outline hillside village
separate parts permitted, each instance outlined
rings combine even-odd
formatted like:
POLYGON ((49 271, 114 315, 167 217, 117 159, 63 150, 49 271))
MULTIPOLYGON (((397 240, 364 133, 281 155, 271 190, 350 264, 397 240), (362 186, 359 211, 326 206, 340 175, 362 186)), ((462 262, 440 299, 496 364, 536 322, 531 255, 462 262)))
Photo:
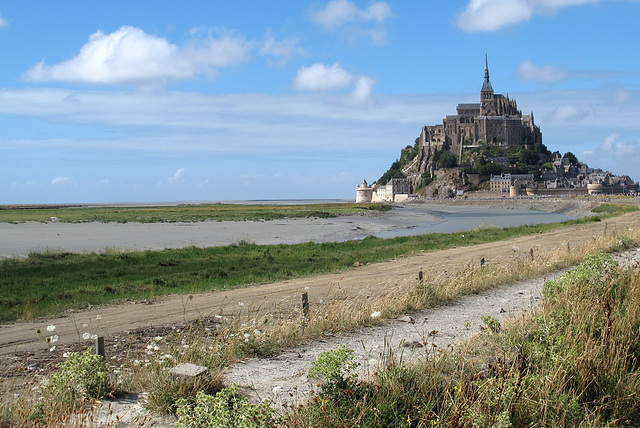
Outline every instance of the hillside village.
POLYGON ((455 115, 447 115, 441 124, 423 127, 414 145, 403 148, 400 157, 381 178, 370 186, 365 180, 356 187, 356 202, 397 202, 424 197, 446 198, 459 197, 472 190, 483 190, 496 197, 507 196, 511 197, 539 195, 552 196, 588 194, 607 194, 638 193, 638 184, 626 175, 617 176, 607 171, 589 167, 570 152, 563 155, 558 152, 552 153, 542 142, 542 134, 534 119, 534 114, 523 115, 515 100, 494 92, 490 80, 488 62, 485 57, 484 79, 480 93, 480 103, 458 104, 455 115))

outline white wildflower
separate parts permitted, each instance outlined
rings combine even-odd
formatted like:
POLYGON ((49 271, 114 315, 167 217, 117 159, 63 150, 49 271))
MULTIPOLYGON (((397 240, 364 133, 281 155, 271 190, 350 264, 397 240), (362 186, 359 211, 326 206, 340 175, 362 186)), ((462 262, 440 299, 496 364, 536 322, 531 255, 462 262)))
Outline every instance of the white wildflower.
POLYGON ((97 320, 101 320, 101 315, 97 315, 96 318, 97 320))
POLYGON ((238 305, 240 306, 244 306, 246 305, 242 302, 238 302, 238 305))
POLYGON ((52 324, 52 325, 47 326, 47 331, 50 332, 54 332, 56 330, 56 326, 52 324))
POLYGON ((82 338, 85 340, 87 340, 91 338, 91 334, 87 332, 85 332, 84 334, 83 332, 82 338))
POLYGON ((59 340, 59 336, 57 335, 52 335, 50 338, 49 342, 51 343, 55 343, 59 340))
POLYGON ((371 313, 370 317, 373 319, 380 319, 382 317, 382 313, 380 311, 376 311, 372 313, 371 313))
POLYGON ((54 346, 53 346, 48 350, 51 352, 55 350, 56 348, 55 344, 54 346))

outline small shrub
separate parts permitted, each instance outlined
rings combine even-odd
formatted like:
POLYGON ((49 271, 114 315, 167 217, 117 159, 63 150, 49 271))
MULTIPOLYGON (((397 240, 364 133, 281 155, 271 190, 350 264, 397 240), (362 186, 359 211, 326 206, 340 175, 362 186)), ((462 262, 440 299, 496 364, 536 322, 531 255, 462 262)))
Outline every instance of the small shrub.
POLYGON ((223 389, 214 396, 205 393, 201 391, 197 393, 194 404, 185 399, 180 399, 176 402, 178 421, 177 426, 185 425, 192 427, 246 428, 262 428, 275 427, 276 423, 273 410, 267 400, 257 404, 250 403, 246 397, 238 393, 235 383, 232 387, 223 389))
POLYGON ((340 383, 357 379, 357 374, 352 372, 360 365, 354 356, 354 351, 348 348, 343 344, 337 349, 328 351, 321 353, 317 360, 313 361, 309 373, 309 377, 316 378, 321 378, 328 383, 340 383))
POLYGON ((501 325, 499 320, 492 316, 482 316, 481 319, 487 328, 494 333, 499 333, 501 329, 501 325))
POLYGON ((72 352, 68 354, 67 359, 50 376, 47 391, 57 403, 64 404, 73 408, 77 402, 86 399, 99 399, 113 392, 111 377, 111 369, 102 356, 94 354, 90 348, 82 353, 72 352))

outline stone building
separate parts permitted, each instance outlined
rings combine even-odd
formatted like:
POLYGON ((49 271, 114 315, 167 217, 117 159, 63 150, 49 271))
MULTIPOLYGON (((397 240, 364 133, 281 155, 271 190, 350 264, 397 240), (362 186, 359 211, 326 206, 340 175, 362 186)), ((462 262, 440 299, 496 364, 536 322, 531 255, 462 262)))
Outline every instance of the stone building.
POLYGON ((380 185, 376 183, 370 186, 368 184, 365 179, 356 189, 356 202, 360 203, 375 202, 401 202, 409 198, 412 190, 410 184, 406 178, 393 178, 385 185, 380 185))
POLYGON ((465 148, 477 147, 483 143, 502 146, 525 145, 532 146, 543 141, 539 127, 534 122, 533 112, 528 115, 524 115, 519 111, 515 100, 501 94, 495 94, 489 79, 488 61, 485 57, 485 67, 484 80, 480 93, 480 103, 464 104, 458 104, 455 115, 446 116, 441 125, 424 126, 420 135, 419 148, 416 165, 418 173, 430 172, 433 165, 433 157, 437 151, 448 150, 458 157, 459 163, 465 148))

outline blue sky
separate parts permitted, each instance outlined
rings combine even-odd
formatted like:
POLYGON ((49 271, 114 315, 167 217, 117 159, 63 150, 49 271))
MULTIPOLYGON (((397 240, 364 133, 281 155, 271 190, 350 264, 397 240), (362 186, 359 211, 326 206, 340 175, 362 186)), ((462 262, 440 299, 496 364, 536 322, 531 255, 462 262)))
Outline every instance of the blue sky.
POLYGON ((400 149, 416 140, 423 125, 439 124, 459 103, 478 102, 487 51, 493 89, 516 99, 523 113, 533 111, 548 148, 563 153, 570 151, 589 164, 640 180, 640 57, 638 53, 640 6, 639 0, 514 0, 414 1, 188 1, 79 1, 51 2, 25 0, 0 3, 0 150, 0 204, 326 198, 354 198, 356 183, 376 180, 399 155, 400 149))

